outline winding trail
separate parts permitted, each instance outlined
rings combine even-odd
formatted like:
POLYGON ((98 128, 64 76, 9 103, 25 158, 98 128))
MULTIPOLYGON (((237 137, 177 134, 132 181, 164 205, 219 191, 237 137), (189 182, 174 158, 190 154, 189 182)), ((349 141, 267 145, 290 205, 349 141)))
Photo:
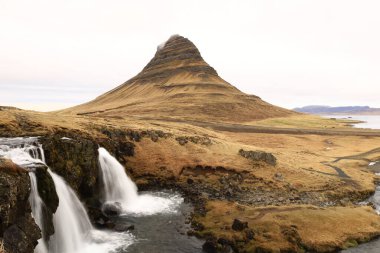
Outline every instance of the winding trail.
POLYGON ((371 160, 364 157, 373 154, 380 153, 380 148, 376 148, 356 155, 346 156, 335 158, 337 159, 332 162, 334 163, 338 162, 342 160, 363 160, 367 162, 371 162, 371 160))

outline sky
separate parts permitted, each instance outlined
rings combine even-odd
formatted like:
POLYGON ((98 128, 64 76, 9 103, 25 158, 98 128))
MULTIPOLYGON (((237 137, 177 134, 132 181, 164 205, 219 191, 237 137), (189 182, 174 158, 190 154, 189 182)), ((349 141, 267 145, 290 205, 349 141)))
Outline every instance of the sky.
POLYGON ((155 54, 157 46, 176 33, 188 38, 197 46, 205 60, 216 69, 221 77, 244 92, 257 95, 270 103, 288 108, 309 105, 367 105, 380 108, 380 14, 380 1, 338 0, 266 0, 258 1, 194 0, 190 1, 176 0, 146 1, 106 0, 0 0, 0 105, 9 105, 27 109, 47 111, 68 107, 88 101, 115 87, 136 75, 155 54))

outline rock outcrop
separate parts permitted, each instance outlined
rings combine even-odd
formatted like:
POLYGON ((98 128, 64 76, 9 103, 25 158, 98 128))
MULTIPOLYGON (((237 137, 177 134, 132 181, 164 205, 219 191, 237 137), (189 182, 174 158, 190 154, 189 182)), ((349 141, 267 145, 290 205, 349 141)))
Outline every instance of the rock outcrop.
POLYGON ((2 238, 6 253, 31 253, 37 244, 37 240, 41 238, 41 232, 31 215, 31 211, 28 199, 30 194, 30 179, 26 171, 14 164, 8 160, 0 159, 0 238, 2 238))
POLYGON ((245 158, 252 160, 254 162, 264 162, 270 165, 275 166, 277 162, 277 161, 276 157, 272 154, 267 152, 261 151, 246 151, 242 149, 240 149, 239 152, 239 154, 245 158))

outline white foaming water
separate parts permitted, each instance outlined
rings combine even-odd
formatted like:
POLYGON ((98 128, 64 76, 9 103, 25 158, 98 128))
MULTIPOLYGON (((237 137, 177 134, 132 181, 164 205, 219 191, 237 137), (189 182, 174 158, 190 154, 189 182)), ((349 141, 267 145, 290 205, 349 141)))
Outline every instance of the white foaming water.
MULTIPOLYGON (((83 205, 74 192, 66 183, 62 178, 54 173, 49 168, 48 172, 52 176, 59 199, 59 205, 56 212, 53 216, 53 222, 56 233, 51 237, 48 246, 42 238, 35 249, 35 253, 109 253, 119 249, 124 250, 133 243, 134 239, 132 235, 128 233, 120 233, 105 231, 100 231, 93 228, 83 205)), ((0 157, 4 157, 25 168, 33 168, 37 165, 45 164, 45 156, 41 145, 37 143, 38 138, 32 137, 26 138, 0 138, 0 157)), ((31 193, 29 199, 32 210, 32 214, 37 224, 44 235, 44 222, 43 211, 44 205, 43 201, 39 195, 37 187, 37 179, 33 171, 29 173, 31 181, 31 193)))
POLYGON ((44 225, 43 222, 43 212, 42 208, 44 207, 44 203, 40 197, 37 186, 37 180, 36 176, 34 172, 29 172, 29 176, 31 180, 31 190, 29 198, 29 201, 31 206, 33 218, 34 218, 36 223, 39 227, 41 230, 42 234, 42 238, 38 240, 38 244, 35 249, 35 252, 42 253, 48 253, 47 246, 45 240, 43 239, 45 234, 44 235, 44 230, 42 229, 44 225))
POLYGON ((29 168, 39 164, 43 164, 45 159, 41 144, 36 144, 37 138, 35 137, 28 137, 26 138, 0 138, 0 157, 6 158, 12 160, 16 164, 25 168, 29 168))
POLYGON ((59 205, 53 219, 55 233, 51 239, 51 250, 54 252, 75 252, 83 248, 83 244, 87 239, 89 232, 93 229, 91 223, 83 206, 71 188, 66 184, 62 178, 54 173, 49 169, 48 171, 53 179, 59 200, 59 205))
POLYGON ((171 195, 162 193, 154 195, 146 194, 139 195, 137 191, 137 187, 133 181, 126 174, 123 166, 104 148, 98 148, 99 156, 99 160, 104 188, 105 203, 113 203, 117 202, 121 203, 124 212, 128 214, 139 215, 150 215, 158 213, 173 213, 177 212, 179 207, 183 201, 183 198, 178 195, 171 195))
POLYGON ((49 249, 49 252, 60 253, 102 253, 111 251, 122 246, 126 248, 134 241, 131 235, 127 233, 114 233, 103 231, 95 230, 92 226, 86 211, 83 205, 79 200, 74 192, 61 177, 54 173, 49 169, 48 171, 53 179, 59 199, 59 206, 53 218, 55 233, 52 237, 49 249))

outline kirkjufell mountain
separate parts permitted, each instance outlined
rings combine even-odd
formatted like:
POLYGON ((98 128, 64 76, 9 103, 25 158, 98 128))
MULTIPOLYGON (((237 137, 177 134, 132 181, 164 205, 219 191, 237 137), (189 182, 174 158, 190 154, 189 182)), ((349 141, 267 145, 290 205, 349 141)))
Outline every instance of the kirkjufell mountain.
POLYGON ((289 110, 274 106, 262 100, 258 96, 245 94, 219 76, 216 70, 205 62, 196 46, 188 39, 178 35, 174 35, 158 47, 155 55, 139 74, 121 85, 87 103, 64 110, 63 112, 82 115, 111 116, 136 116, 150 118, 159 118, 189 120, 206 120, 232 122, 243 122, 274 117, 281 117, 296 114, 289 110))

